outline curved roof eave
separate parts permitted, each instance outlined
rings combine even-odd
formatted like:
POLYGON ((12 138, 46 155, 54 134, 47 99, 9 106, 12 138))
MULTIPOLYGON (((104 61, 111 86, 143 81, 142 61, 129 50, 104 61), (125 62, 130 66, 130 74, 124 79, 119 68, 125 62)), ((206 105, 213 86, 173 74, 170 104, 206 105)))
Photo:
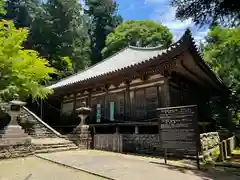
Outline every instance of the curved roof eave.
POLYGON ((181 38, 177 41, 169 46, 170 47, 165 48, 161 46, 153 47, 140 47, 128 46, 124 48, 118 52, 98 63, 86 69, 65 78, 56 83, 46 87, 54 90, 80 83, 86 83, 91 80, 102 77, 111 75, 111 74, 123 71, 129 68, 135 67, 150 61, 158 57, 160 57, 172 51, 178 47, 182 45, 185 47, 185 45, 190 43, 194 49, 195 53, 199 56, 201 60, 199 65, 203 66, 206 71, 221 84, 223 84, 221 80, 204 61, 201 56, 196 47, 190 31, 191 30, 187 29, 181 38), (96 73, 98 70, 103 72, 96 73), (120 66, 116 66, 118 62, 120 66), (104 69, 105 68, 108 70, 104 71, 104 69), (112 68, 107 66, 113 66, 112 68))

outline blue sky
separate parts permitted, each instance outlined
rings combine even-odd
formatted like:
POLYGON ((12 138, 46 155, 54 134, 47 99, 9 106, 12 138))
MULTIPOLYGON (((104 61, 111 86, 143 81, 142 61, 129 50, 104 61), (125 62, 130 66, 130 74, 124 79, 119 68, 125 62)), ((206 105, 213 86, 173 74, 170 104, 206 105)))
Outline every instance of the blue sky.
POLYGON ((119 4, 118 11, 120 15, 122 15, 123 19, 126 20, 139 20, 150 19, 154 21, 164 25, 168 27, 174 35, 174 40, 177 40, 184 32, 187 27, 191 27, 190 28, 194 36, 196 42, 198 42, 202 40, 207 33, 209 29, 205 27, 200 29, 193 24, 191 20, 191 19, 186 20, 182 22, 178 20, 175 19, 175 14, 176 10, 174 7, 170 6, 170 1, 172 0, 117 0, 115 1, 119 4))

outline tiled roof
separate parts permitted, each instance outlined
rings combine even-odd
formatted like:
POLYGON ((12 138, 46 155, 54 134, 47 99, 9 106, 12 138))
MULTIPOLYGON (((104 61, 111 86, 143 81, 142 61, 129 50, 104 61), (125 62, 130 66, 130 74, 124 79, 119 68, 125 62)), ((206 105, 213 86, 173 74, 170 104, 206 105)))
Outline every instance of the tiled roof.
MULTIPOLYGON (((142 48, 137 47, 129 46, 123 49, 115 54, 104 60, 86 69, 75 74, 65 78, 47 87, 50 89, 56 89, 64 87, 69 85, 78 83, 99 77, 105 75, 121 71, 130 67, 136 66, 149 61, 156 58, 156 57, 161 56, 168 53, 173 50, 180 47, 180 46, 186 40, 192 44, 197 53, 198 53, 193 41, 190 30, 187 30, 181 38, 176 42, 171 45, 167 48, 158 47, 142 48)), ((217 81, 222 83, 221 81, 205 62, 201 59, 200 61, 207 70, 217 81)))
POLYGON ((49 86, 48 88, 53 89, 59 88, 65 86, 82 81, 99 76, 109 73, 113 72, 142 63, 160 55, 163 54, 171 49, 176 47, 176 43, 165 49, 159 46, 160 47, 141 48, 137 47, 129 46, 123 49, 117 53, 102 61, 86 69, 68 77, 64 79, 63 79, 56 83, 49 86))

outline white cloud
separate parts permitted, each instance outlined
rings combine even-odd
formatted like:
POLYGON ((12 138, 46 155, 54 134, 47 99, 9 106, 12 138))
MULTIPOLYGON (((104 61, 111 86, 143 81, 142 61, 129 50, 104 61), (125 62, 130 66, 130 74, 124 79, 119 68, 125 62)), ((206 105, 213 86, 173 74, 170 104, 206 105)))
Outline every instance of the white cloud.
POLYGON ((174 35, 174 40, 176 40, 180 38, 180 37, 188 27, 191 28, 193 27, 193 24, 191 19, 190 19, 183 21, 178 20, 175 18, 176 8, 168 5, 169 6, 161 7, 161 9, 155 11, 155 17, 153 17, 154 20, 168 27, 174 35), (167 8, 167 12, 166 10, 167 8))
POLYGON ((204 43, 205 41, 205 39, 203 39, 207 36, 209 29, 207 28, 203 30, 196 30, 194 33, 194 39, 197 44, 201 43, 200 42, 204 43))
MULTIPOLYGON (((176 8, 168 5, 164 5, 157 9, 156 9, 152 18, 154 20, 158 22, 163 25, 167 26, 173 34, 174 36, 174 41, 178 40, 184 33, 187 28, 190 28, 194 37, 194 41, 195 40, 197 44, 204 41, 204 38, 207 34, 209 29, 207 28, 209 27, 205 27, 201 29, 198 29, 194 24, 190 18, 186 20, 182 21, 178 20, 175 16, 176 12, 176 8)), ((147 0, 150 1, 155 1, 153 0, 147 0)), ((154 0, 156 1, 158 0, 154 0)))
POLYGON ((144 0, 145 5, 146 4, 151 3, 155 3, 156 4, 168 2, 168 0, 144 0))

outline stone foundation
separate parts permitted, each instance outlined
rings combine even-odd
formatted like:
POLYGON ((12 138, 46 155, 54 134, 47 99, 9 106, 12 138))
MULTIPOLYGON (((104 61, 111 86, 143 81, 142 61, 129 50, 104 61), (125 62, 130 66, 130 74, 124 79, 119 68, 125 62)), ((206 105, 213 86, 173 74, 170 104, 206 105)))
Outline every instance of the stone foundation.
POLYGON ((123 152, 136 152, 146 154, 154 154, 161 150, 160 141, 160 136, 157 134, 122 134, 123 148, 123 152))
POLYGON ((0 159, 8 158, 23 157, 34 154, 34 149, 32 145, 30 144, 23 144, 19 145, 12 145, 0 146, 0 159))
POLYGON ((89 149, 91 148, 92 138, 89 130, 87 125, 82 125, 84 126, 79 126, 75 128, 73 132, 67 135, 67 138, 83 149, 89 149))

